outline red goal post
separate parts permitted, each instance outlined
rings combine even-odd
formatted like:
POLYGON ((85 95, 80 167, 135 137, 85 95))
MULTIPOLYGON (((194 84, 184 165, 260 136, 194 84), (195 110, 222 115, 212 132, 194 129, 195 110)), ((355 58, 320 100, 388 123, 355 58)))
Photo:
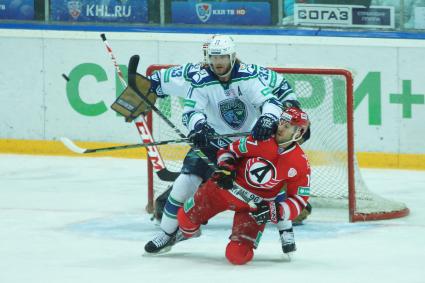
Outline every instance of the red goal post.
MULTIPOLYGON (((343 69, 300 68, 269 68, 279 73, 283 74, 293 88, 303 108, 310 115, 312 134, 311 139, 302 145, 308 156, 312 167, 311 200, 313 207, 338 208, 348 208, 349 222, 390 219, 408 215, 409 211, 405 204, 383 198, 371 192, 367 187, 362 178, 356 161, 354 149, 354 129, 353 78, 350 71, 343 69)), ((186 132, 181 123, 182 104, 179 98, 170 96, 164 99, 158 99, 157 106, 181 131, 186 132)), ((170 171, 179 171, 185 154, 188 150, 187 146, 177 145, 161 146, 159 150, 167 166, 170 171)), ((147 211, 152 212, 155 198, 170 185, 158 179, 154 174, 151 165, 148 161, 148 198, 147 211)), ((156 141, 172 139, 177 137, 169 127, 165 125, 157 115, 150 113, 148 117, 148 124, 156 141)), ((150 75, 157 70, 172 67, 172 65, 152 65, 147 68, 146 75, 150 75)))

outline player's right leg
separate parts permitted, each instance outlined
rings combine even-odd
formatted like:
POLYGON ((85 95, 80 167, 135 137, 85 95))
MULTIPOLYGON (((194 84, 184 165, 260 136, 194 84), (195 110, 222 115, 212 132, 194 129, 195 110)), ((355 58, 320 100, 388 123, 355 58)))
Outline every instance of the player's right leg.
POLYGON ((178 210, 188 198, 189 198, 202 182, 201 178, 192 174, 180 174, 178 178, 175 181, 172 189, 165 205, 160 225, 161 231, 150 241, 145 246, 145 251, 148 253, 156 253, 168 251, 175 242, 178 224, 177 219, 177 214, 178 210))
POLYGON ((177 214, 178 210, 188 198, 192 196, 202 182, 202 181, 207 179, 212 174, 212 170, 208 166, 202 159, 190 151, 183 162, 182 172, 175 181, 172 189, 165 205, 160 225, 161 231, 150 241, 145 246, 145 252, 153 254, 169 251, 174 242, 175 244, 178 225, 177 218, 177 214))
POLYGON ((177 216, 180 230, 185 238, 190 238, 197 234, 201 225, 217 214, 230 208, 229 202, 224 195, 229 193, 217 187, 217 184, 210 179, 202 185, 192 198, 190 198, 185 202, 184 207, 179 209, 177 216))

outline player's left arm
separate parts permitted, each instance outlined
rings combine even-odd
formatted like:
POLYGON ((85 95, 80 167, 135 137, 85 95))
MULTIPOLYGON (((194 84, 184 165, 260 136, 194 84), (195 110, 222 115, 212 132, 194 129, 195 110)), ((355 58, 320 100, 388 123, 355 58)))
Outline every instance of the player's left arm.
POLYGON ((263 67, 259 66, 258 69, 258 76, 260 81, 266 86, 270 87, 273 93, 283 105, 285 107, 290 107, 294 106, 300 108, 300 104, 294 91, 290 84, 286 79, 284 75, 268 68, 263 67))
MULTIPOLYGON (((277 97, 282 104, 284 109, 291 107, 301 108, 301 104, 298 99, 296 94, 289 83, 282 74, 279 74, 274 71, 270 70, 270 74, 276 73, 275 76, 270 75, 270 77, 275 77, 276 84, 274 85, 273 92, 277 97)), ((302 139, 297 143, 302 144, 310 138, 311 132, 310 125, 303 135, 302 139)))
POLYGON ((278 100, 277 96, 273 93, 273 89, 268 86, 266 86, 262 83, 260 79, 256 78, 250 80, 250 90, 248 91, 248 95, 249 99, 256 108, 260 109, 262 115, 269 114, 279 118, 282 112, 282 103, 278 100))
POLYGON ((251 132, 254 139, 259 140, 264 140, 268 139, 275 134, 277 128, 277 124, 280 116, 282 112, 282 103, 278 99, 273 93, 273 91, 270 87, 266 86, 258 79, 252 79, 251 82, 252 84, 250 94, 250 100, 256 108, 257 107, 261 112, 261 115, 258 119, 251 132))
POLYGON ((276 74, 277 79, 277 83, 275 89, 274 87, 273 92, 281 103, 282 103, 284 107, 292 107, 294 106, 300 108, 301 106, 295 93, 291 86, 284 76, 281 74, 276 74))

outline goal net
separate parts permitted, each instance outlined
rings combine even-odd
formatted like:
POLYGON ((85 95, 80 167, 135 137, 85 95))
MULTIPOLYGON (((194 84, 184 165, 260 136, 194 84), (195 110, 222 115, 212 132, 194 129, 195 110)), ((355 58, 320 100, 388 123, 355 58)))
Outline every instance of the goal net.
MULTIPOLYGON (((353 80, 350 71, 340 69, 270 68, 284 75, 296 93, 304 111, 310 116, 311 124, 311 138, 301 146, 308 155, 312 171, 311 182, 311 203, 313 207, 334 208, 347 208, 350 222, 395 218, 407 215, 409 211, 405 204, 384 198, 370 191, 363 180, 355 158, 354 147, 353 120, 353 80)), ((183 126, 181 120, 183 105, 182 99, 177 97, 168 97, 163 99, 158 99, 156 105, 163 114, 172 121, 180 131, 187 135, 187 131, 183 126)), ((182 165, 182 160, 189 149, 188 145, 174 145, 159 146, 159 150, 169 171, 179 171, 182 165)), ((147 210, 152 213, 154 199, 172 184, 161 181, 154 173, 148 160, 148 203, 147 210)), ((148 118, 155 141, 175 139, 179 137, 160 117, 153 113, 148 118)), ((151 75, 156 70, 169 67, 171 65, 152 65, 147 70, 147 75, 151 75)))

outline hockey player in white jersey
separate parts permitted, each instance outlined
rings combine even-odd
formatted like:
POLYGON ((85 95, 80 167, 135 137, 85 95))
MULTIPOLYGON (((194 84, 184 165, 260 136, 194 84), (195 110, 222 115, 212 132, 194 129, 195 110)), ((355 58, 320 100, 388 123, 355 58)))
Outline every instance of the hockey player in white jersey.
MULTIPOLYGON (((188 91, 191 86, 191 79, 196 73, 208 66, 208 48, 210 43, 215 37, 221 35, 214 35, 204 43, 202 49, 204 57, 203 62, 195 63, 186 63, 186 64, 158 70, 149 77, 152 85, 152 90, 158 97, 163 98, 170 96, 177 96, 185 98, 188 91)), ((297 99, 296 95, 288 82, 283 75, 264 67, 252 64, 244 64, 249 69, 257 69, 257 73, 258 77, 263 84, 271 88, 272 92, 285 107, 296 107, 300 108, 300 104, 297 99)), ((310 135, 310 127, 303 136, 303 140, 300 143, 309 139, 310 135)), ((239 64, 243 63, 236 58, 235 62, 239 64)))
MULTIPOLYGON (((259 140, 270 138, 275 129, 277 119, 281 110, 281 104, 273 93, 280 93, 282 99, 289 98, 296 98, 286 80, 281 80, 279 85, 275 85, 275 90, 268 87, 267 80, 277 82, 276 77, 266 69, 259 69, 254 65, 243 64, 237 60, 233 40, 227 36, 215 36, 208 49, 210 62, 209 66, 201 70, 192 76, 192 84, 185 103, 184 124, 188 127, 192 141, 205 152, 210 159, 215 160, 216 149, 211 150, 206 147, 214 140, 213 136, 216 132, 222 134, 251 130, 253 124, 252 135, 259 140), (258 80, 259 75, 263 80, 258 80), (260 118, 256 121, 260 113, 260 118)), ((145 249, 147 253, 157 253, 163 251, 171 246, 175 240, 177 225, 176 216, 177 210, 188 197, 192 195, 199 185, 211 175, 211 169, 192 152, 189 152, 184 162, 182 173, 173 185, 173 189, 165 206, 161 227, 162 231, 151 241, 146 244, 145 249)), ((292 234, 291 226, 281 228, 292 234)), ((292 240, 291 252, 296 248, 292 240)), ((164 89, 156 88, 161 91, 165 94, 164 89)), ((163 88, 163 83, 158 86, 163 88)), ((159 82, 162 76, 158 76, 159 82)))
MULTIPOLYGON (((159 70, 149 77, 152 84, 152 90, 156 93, 158 97, 163 98, 167 96, 177 96, 185 98, 188 91, 191 85, 191 80, 194 75, 202 69, 208 66, 208 47, 210 43, 216 35, 214 35, 204 43, 202 49, 205 61, 197 63, 187 63, 183 65, 174 66, 169 68, 159 70)), ((251 68, 257 68, 258 77, 264 84, 272 89, 272 91, 283 104, 288 107, 294 106, 297 107, 301 107, 294 92, 290 85, 283 75, 264 67, 251 64, 246 64, 251 68)), ((237 58, 236 57, 236 62, 241 63, 237 58)))

